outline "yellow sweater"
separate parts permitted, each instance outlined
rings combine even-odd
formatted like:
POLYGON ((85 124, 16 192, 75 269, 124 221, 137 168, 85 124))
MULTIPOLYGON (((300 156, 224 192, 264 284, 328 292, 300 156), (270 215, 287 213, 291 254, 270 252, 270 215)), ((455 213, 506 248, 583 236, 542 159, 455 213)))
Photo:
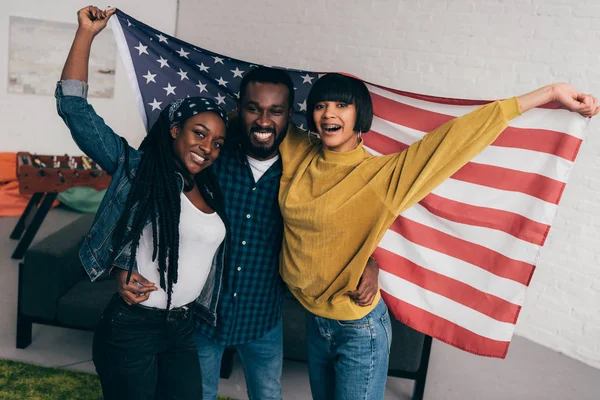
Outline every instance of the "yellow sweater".
POLYGON ((350 320, 362 318, 374 308, 380 298, 379 293, 371 307, 358 307, 345 293, 356 289, 368 259, 389 227, 398 215, 419 201, 495 140, 508 124, 509 120, 521 114, 516 97, 483 106, 464 116, 452 120, 433 131, 401 153, 384 156, 372 156, 360 145, 353 151, 341 153, 325 150, 315 138, 310 144, 306 134, 291 128, 280 147, 283 166, 279 202, 284 221, 284 236, 280 267, 281 276, 300 303, 313 314, 337 320, 350 320))

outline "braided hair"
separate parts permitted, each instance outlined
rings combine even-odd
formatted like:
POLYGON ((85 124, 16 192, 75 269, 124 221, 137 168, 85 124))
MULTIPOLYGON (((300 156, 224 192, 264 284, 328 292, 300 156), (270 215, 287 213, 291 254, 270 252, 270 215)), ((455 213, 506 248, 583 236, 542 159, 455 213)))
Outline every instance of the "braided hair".
MULTIPOLYGON (((160 276, 160 287, 167 292, 167 309, 170 309, 173 285, 178 281, 179 229, 181 206, 178 172, 184 178, 184 191, 191 191, 205 174, 200 173, 192 177, 173 151, 173 139, 169 130, 177 124, 182 128, 190 114, 178 120, 173 114, 181 104, 180 100, 162 111, 158 119, 140 145, 139 149, 142 154, 140 163, 133 179, 129 167, 129 146, 124 138, 125 156, 125 170, 131 186, 123 211, 117 222, 112 239, 113 253, 108 265, 112 265, 116 255, 126 241, 130 241, 131 251, 126 282, 129 283, 142 233, 149 218, 151 222, 153 240, 152 262, 158 260, 158 268, 160 276)), ((219 115, 227 125, 226 115, 221 109, 208 108, 219 115)), ((206 110, 209 102, 207 102, 201 106, 206 110)), ((180 118, 182 113, 178 112, 180 118)))

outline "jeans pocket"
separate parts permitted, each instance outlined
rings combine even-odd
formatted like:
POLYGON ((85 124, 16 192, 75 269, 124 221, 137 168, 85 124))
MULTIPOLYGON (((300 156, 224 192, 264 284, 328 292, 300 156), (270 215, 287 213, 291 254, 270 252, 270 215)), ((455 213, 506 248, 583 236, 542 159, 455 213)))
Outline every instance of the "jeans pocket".
POLYGON ((388 356, 391 352, 392 336, 391 323, 389 315, 389 312, 386 312, 380 319, 384 330, 386 335, 388 346, 388 356))
POLYGON ((363 317, 363 318, 355 320, 336 320, 337 324, 345 328, 362 329, 366 329, 370 327, 370 325, 368 316, 363 317))

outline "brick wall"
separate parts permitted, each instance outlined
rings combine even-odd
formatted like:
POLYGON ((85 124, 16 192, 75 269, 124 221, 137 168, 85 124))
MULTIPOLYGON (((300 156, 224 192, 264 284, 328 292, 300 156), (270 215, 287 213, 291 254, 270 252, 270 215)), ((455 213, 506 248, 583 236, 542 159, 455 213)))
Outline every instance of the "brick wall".
MULTIPOLYGON (((553 82, 568 81, 579 89, 600 95, 600 0, 388 0, 304 1, 260 0, 249 2, 225 0, 214 3, 180 0, 178 37, 224 54, 259 63, 309 69, 346 71, 371 81, 404 90, 442 96, 490 99, 520 94, 553 82)), ((517 328, 517 334, 600 368, 600 122, 592 121, 587 141, 582 148, 549 238, 542 252, 517 328)))

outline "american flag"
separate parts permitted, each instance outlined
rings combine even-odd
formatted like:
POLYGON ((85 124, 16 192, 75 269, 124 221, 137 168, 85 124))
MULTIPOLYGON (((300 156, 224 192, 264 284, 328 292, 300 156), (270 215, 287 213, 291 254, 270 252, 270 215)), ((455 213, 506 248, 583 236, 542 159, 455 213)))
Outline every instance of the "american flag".
MULTIPOLYGON (((510 122, 509 126, 494 143, 420 202, 402 214, 389 229, 375 253, 380 267, 380 284, 384 300, 395 318, 419 331, 471 353, 493 357, 505 357, 540 252, 555 216, 570 171, 582 142, 587 122, 580 116, 548 106, 532 110, 510 122)), ((244 74, 258 65, 218 54, 182 41, 158 31, 119 11, 112 19, 113 31, 137 98, 140 112, 148 129, 166 104, 180 97, 200 95, 213 98, 227 110, 233 110, 237 101, 239 85, 244 74)), ((453 118, 467 113, 487 102, 439 98, 404 92, 366 82, 373 100, 375 116, 371 132, 363 136, 365 144, 373 154, 388 154, 401 151, 430 131, 453 118)), ((302 129, 306 126, 306 98, 319 73, 286 68, 295 86, 294 123, 302 129)))

